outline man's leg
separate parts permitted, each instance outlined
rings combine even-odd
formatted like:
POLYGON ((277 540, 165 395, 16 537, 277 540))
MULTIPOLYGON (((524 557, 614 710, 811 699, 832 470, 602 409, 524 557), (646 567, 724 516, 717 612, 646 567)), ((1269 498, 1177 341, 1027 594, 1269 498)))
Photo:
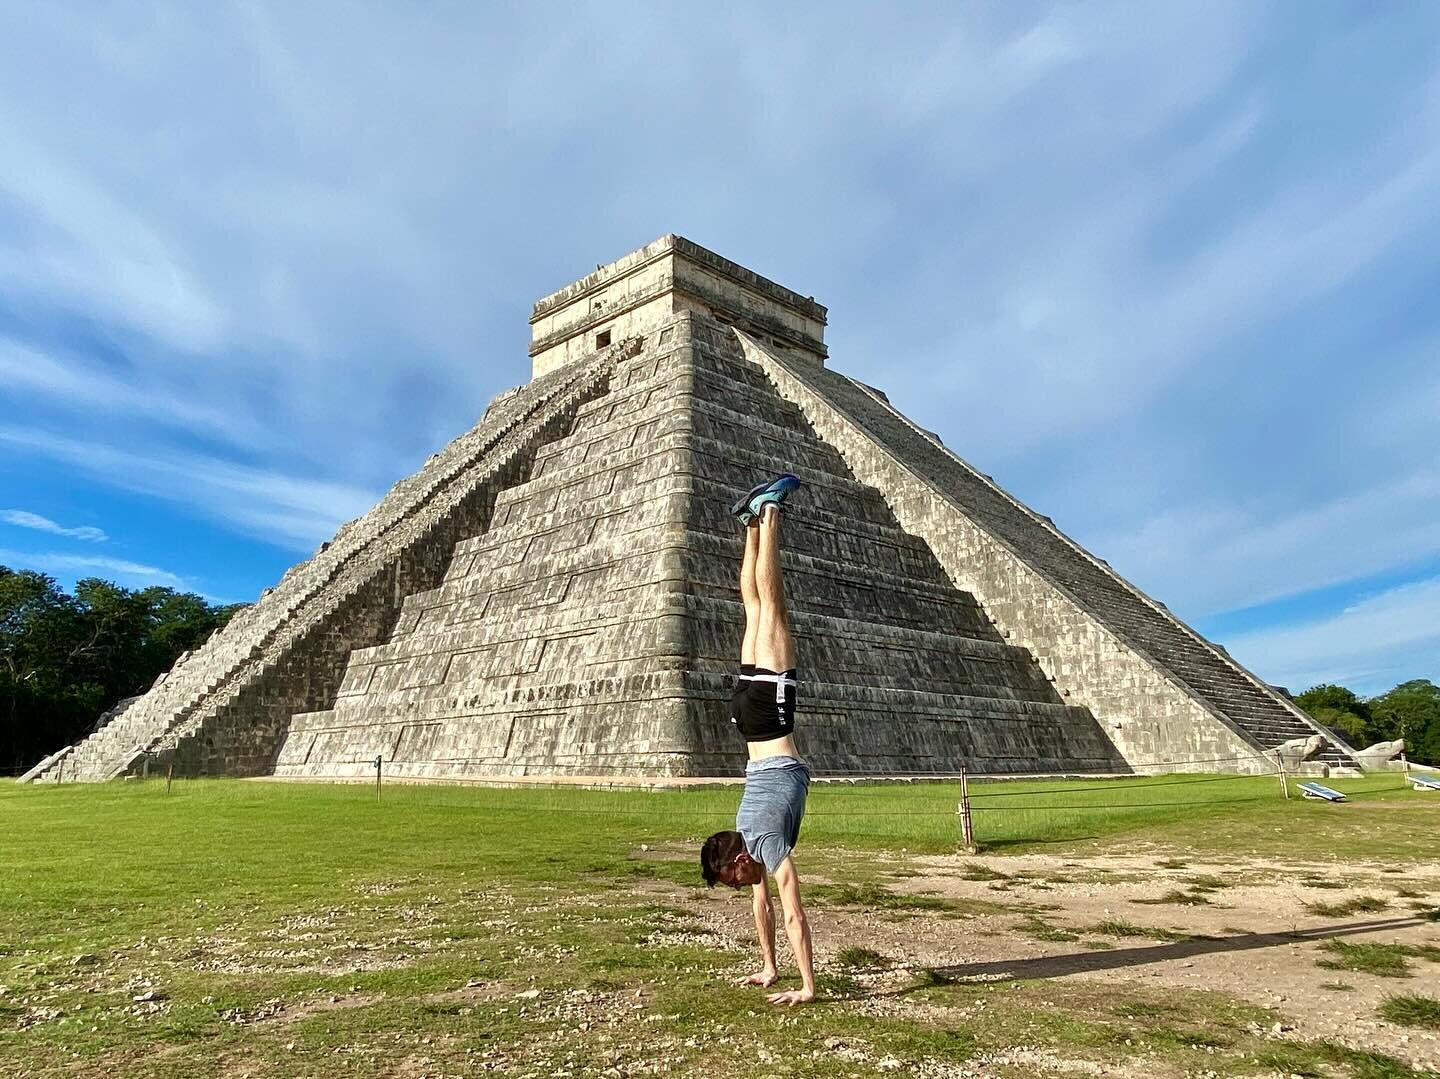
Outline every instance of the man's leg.
MULTIPOLYGON (((795 667, 795 647, 790 627, 780 564, 781 514, 778 506, 772 503, 763 506, 758 527, 750 530, 759 533, 755 563, 755 587, 758 594, 759 615, 754 644, 753 662, 760 668, 782 673, 795 667)), ((747 553, 750 541, 747 536, 747 553)), ((749 635, 747 617, 747 640, 749 635)))
POLYGON ((760 627, 762 606, 756 579, 756 567, 760 545, 760 529, 756 527, 746 527, 740 575, 740 591, 745 614, 745 625, 741 648, 740 662, 753 668, 756 662, 756 642, 760 627))

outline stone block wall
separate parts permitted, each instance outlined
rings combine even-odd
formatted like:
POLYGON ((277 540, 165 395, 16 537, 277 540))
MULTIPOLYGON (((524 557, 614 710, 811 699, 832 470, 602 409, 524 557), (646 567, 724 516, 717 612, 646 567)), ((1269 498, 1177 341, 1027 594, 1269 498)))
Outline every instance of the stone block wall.
MULTIPOLYGON (((1166 770, 1185 761, 1201 770, 1274 771, 1263 751, 1288 739, 1315 733, 1309 720, 1183 625, 962 462, 888 406, 881 396, 833 371, 818 369, 740 332, 744 350, 787 399, 797 402, 827 444, 837 447, 856 476, 886 492, 886 501, 906 530, 927 540, 955 582, 974 594, 1007 639, 1030 650, 1066 701, 1088 707, 1130 766, 1139 771, 1166 770)), ((1347 758, 1333 749, 1317 763, 1345 767, 1347 758)))
POLYGON ((1004 642, 973 597, 956 590, 924 542, 903 533, 879 493, 861 483, 743 355, 722 323, 683 312, 654 330, 636 355, 615 366, 607 391, 579 408, 571 432, 539 448, 527 479, 500 493, 488 530, 457 545, 441 584, 408 596, 387 642, 353 651, 333 706, 294 717, 275 768, 282 776, 368 775, 378 755, 387 774, 433 778, 498 775, 736 775, 743 766, 743 743, 727 718, 744 618, 736 588, 741 536, 727 505, 759 476, 794 470, 807 482, 787 529, 786 581, 805 666, 799 740, 818 771, 952 773, 963 765, 994 771, 1111 770, 1125 767, 1088 712, 1063 703, 1027 651, 1004 642))
POLYGON ((489 500, 534 448, 567 428, 579 403, 601 390, 611 362, 633 350, 635 343, 621 343, 583 363, 498 398, 475 428, 453 441, 415 474, 397 483, 371 512, 344 527, 310 559, 290 569, 274 587, 170 671, 126 711, 30 778, 43 781, 63 764, 65 780, 108 779, 185 748, 177 762, 188 767, 206 759, 249 769, 262 755, 257 748, 232 753, 217 742, 217 732, 245 726, 253 717, 259 730, 274 722, 291 700, 315 696, 284 671, 314 671, 311 647, 343 651, 351 634, 335 627, 345 612, 358 612, 360 639, 373 632, 365 596, 378 576, 404 574, 426 564, 426 537, 484 490, 489 500), (208 723, 211 751, 201 754, 194 736, 208 723), (258 713, 250 702, 266 701, 258 713))

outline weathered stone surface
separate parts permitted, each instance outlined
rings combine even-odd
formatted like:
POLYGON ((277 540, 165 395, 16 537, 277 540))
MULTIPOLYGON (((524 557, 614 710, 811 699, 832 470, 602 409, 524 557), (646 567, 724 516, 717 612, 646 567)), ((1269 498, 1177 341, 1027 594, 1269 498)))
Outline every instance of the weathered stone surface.
POLYGON ((1319 733, 1311 736, 1288 740, 1275 747, 1270 754, 1289 771, 1298 770, 1302 763, 1318 755, 1331 745, 1331 741, 1319 733))
POLYGON ((637 347, 632 341, 611 347, 592 363, 568 368, 496 399, 477 426, 450 444, 419 472, 397 484, 369 514, 344 526, 313 558, 289 570, 278 584, 160 680, 125 712, 32 777, 100 780, 136 770, 147 755, 173 758, 182 773, 258 774, 272 770, 278 739, 294 713, 328 705, 334 698, 350 649, 384 641, 403 595, 439 581, 457 541, 483 530, 496 494, 525 476, 536 448, 568 425, 580 403, 602 389, 605 363, 637 347))
POLYGON ((1088 714, 1062 702, 1026 652, 1005 644, 973 599, 953 587, 925 545, 902 533, 879 493, 861 485, 743 356, 733 335, 701 317, 683 312, 660 330, 653 345, 615 367, 608 391, 578 411, 572 432, 539 450, 528 480, 500 494, 489 531, 457 546, 443 584, 407 600, 388 644, 354 652, 333 709, 295 717, 276 766, 283 775, 365 774, 379 755, 388 774, 438 776, 527 773, 708 775, 736 773, 743 755, 726 713, 744 620, 736 589, 741 534, 725 508, 757 476, 789 468, 806 480, 805 494, 789 520, 785 571, 805 678, 805 753, 820 771, 954 771, 964 764, 996 771, 1124 769, 1124 764, 1088 714))
POLYGON ((1406 747, 1403 739, 1378 742, 1357 751, 1354 755, 1361 769, 1365 771, 1385 771, 1402 766, 1396 759, 1403 753, 1406 747))
MULTIPOLYGON (((1194 767, 1263 772, 1276 745, 1316 731, 1299 711, 895 412, 881 395, 825 367, 824 308, 678 237, 666 237, 536 304, 533 382, 495 400, 479 423, 409 478, 92 736, 37 768, 31 778, 104 779, 169 760, 183 774, 371 775, 377 756, 388 774, 435 778, 504 775, 735 775, 743 750, 726 716, 743 619, 736 588, 741 536, 725 509, 735 492, 776 471, 794 471, 806 485, 786 523, 785 573, 804 680, 800 740, 820 773, 1109 772, 1194 767)), ((1319 761, 1343 767, 1350 759, 1331 749, 1319 761)))
MULTIPOLYGON (((954 581, 971 593, 1013 642, 1029 648, 1067 701, 1089 707, 1131 766, 1143 770, 1189 761, 1199 766, 1258 772, 1270 769, 1263 752, 1291 738, 1319 733, 1312 720, 1293 704, 1061 533, 1049 520, 1029 510, 895 410, 881 393, 739 330, 748 357, 758 364, 786 398, 797 402, 826 443, 838 448, 858 479, 882 489, 903 528, 929 542, 954 581)), ((1320 754, 1315 766, 1354 767, 1347 753, 1337 746, 1320 754)))

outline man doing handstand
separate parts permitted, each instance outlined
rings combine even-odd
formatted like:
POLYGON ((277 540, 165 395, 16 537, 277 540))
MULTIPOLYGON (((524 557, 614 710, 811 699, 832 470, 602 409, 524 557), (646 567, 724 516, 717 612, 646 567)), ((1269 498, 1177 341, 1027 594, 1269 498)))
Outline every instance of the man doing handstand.
POLYGON ((747 530, 739 583, 745 612, 739 682, 731 701, 731 718, 747 742, 746 783, 733 831, 716 832, 703 843, 701 854, 702 875, 711 888, 718 881, 736 889, 749 885, 762 962, 761 970, 742 979, 740 984, 769 987, 776 981, 775 922, 766 879, 767 870, 774 879, 784 912, 786 932, 801 976, 802 988, 768 995, 770 1003, 788 1005, 814 1001, 815 991, 810 933, 791 852, 797 841, 810 780, 809 768, 798 754, 793 733, 797 693, 794 640, 791 633, 780 568, 781 502, 801 484, 795 476, 784 475, 753 490, 731 509, 747 530))

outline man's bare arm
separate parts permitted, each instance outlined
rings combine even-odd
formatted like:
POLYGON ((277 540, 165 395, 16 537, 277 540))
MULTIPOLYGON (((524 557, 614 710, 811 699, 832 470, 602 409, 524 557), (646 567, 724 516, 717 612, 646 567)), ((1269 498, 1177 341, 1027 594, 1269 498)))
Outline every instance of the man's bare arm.
POLYGON ((741 979, 739 984, 767 987, 775 982, 777 975, 775 956, 775 921, 766 880, 762 877, 760 882, 752 886, 752 905, 762 962, 761 970, 741 979))
POLYGON ((784 913, 786 932, 802 981, 802 989, 771 994, 768 998, 771 1003, 788 1005, 811 1002, 816 999, 810 931, 800 895, 799 878, 791 859, 787 855, 774 874, 784 913))

